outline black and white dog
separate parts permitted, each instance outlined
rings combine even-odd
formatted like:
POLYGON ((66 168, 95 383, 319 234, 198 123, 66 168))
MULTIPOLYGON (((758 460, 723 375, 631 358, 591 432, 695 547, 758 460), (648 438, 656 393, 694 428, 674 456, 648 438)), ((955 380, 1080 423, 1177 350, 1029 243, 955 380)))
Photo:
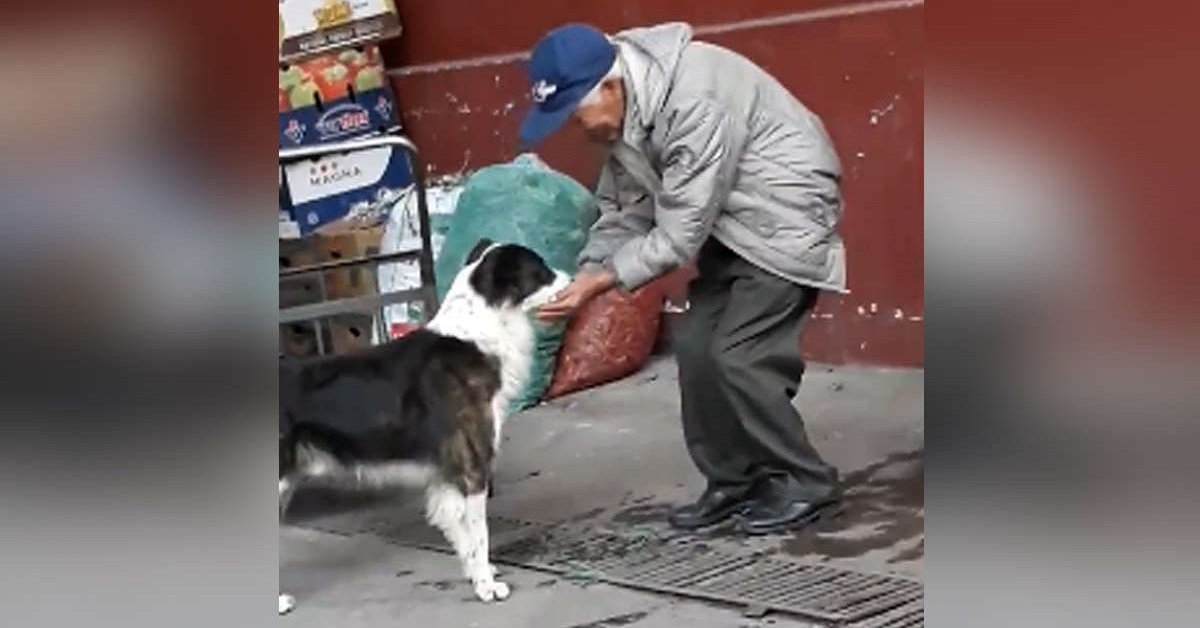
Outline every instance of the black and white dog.
MULTIPOLYGON (((455 550, 478 598, 484 601, 504 600, 509 594, 509 586, 497 580, 490 562, 486 504, 492 469, 509 403, 525 385, 535 343, 531 312, 552 299, 570 280, 565 274, 552 270, 539 255, 523 246, 477 243, 428 327, 362 352, 303 363, 280 362, 279 492, 281 522, 293 489, 308 478, 372 487, 404 486, 425 488, 427 521, 442 531, 455 550)), ((279 613, 286 613, 295 604, 290 596, 280 594, 279 613)))

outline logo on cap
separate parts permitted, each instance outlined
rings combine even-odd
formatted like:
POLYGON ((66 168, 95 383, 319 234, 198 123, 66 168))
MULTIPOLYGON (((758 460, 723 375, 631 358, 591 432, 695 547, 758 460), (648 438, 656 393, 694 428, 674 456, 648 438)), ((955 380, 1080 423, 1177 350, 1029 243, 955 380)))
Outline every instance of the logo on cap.
POLYGON ((536 103, 542 103, 544 102, 557 91, 557 86, 546 82, 545 80, 540 80, 532 86, 531 94, 532 100, 536 103))

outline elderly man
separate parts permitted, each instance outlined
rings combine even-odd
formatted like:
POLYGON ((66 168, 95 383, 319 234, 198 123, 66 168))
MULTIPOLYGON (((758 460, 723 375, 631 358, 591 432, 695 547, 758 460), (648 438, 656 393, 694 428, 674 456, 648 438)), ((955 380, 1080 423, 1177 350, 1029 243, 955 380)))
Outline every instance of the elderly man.
POLYGON ((698 501, 675 509, 669 522, 680 529, 699 529, 734 518, 746 534, 763 534, 794 528, 817 519, 822 508, 838 498, 837 471, 816 453, 792 401, 805 368, 798 348, 802 326, 821 290, 845 291, 845 251, 836 229, 842 213, 839 161, 822 122, 764 70, 730 50, 693 40, 690 26, 676 23, 624 31, 610 37, 590 26, 572 23, 549 32, 533 49, 529 70, 534 104, 519 130, 523 146, 531 147, 570 119, 581 125, 590 138, 609 147, 597 190, 601 214, 581 255, 576 280, 538 313, 545 320, 566 318, 586 301, 615 285, 631 290, 694 259, 699 274, 689 287, 689 309, 681 321, 675 341, 680 377, 683 426, 688 452, 708 483, 698 501))

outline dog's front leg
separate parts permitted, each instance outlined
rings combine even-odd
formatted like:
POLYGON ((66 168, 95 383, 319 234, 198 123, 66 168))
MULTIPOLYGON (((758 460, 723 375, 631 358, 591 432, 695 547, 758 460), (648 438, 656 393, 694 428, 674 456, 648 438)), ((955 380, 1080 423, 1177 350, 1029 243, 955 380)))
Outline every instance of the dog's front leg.
POLYGON ((482 527, 482 546, 478 539, 480 533, 472 523, 479 499, 486 501, 486 492, 468 497, 456 488, 444 486, 430 489, 427 499, 427 514, 429 522, 442 531, 459 557, 465 576, 471 581, 477 596, 487 602, 508 598, 509 590, 506 584, 495 581, 493 570, 488 561, 486 519, 482 527))
POLYGON ((490 562, 489 535, 487 519, 487 504, 488 494, 486 489, 466 497, 466 525, 471 545, 471 554, 477 557, 479 564, 476 568, 479 575, 487 575, 483 582, 474 578, 476 594, 485 601, 493 600, 503 600, 509 597, 510 589, 505 583, 495 580, 497 571, 490 562))

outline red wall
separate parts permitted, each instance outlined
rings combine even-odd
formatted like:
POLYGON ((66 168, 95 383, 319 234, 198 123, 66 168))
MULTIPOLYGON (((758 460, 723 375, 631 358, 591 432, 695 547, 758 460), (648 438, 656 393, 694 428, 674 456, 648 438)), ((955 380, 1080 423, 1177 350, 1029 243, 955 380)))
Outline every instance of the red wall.
MULTIPOLYGON (((748 0, 726 3, 673 0, 629 0, 618 3, 570 3, 539 0, 438 0, 397 0, 406 31, 401 39, 384 45, 405 126, 422 151, 431 175, 471 170, 515 156, 517 125, 528 100, 522 55, 547 29, 568 21, 586 21, 606 30, 677 20, 689 22, 698 29, 697 37, 735 49, 769 70, 825 120, 844 164, 846 211, 843 231, 848 249, 850 295, 828 295, 818 305, 804 339, 805 354, 818 361, 910 366, 923 364, 923 8, 920 2, 892 1, 853 3, 835 0, 748 0)), ((595 180, 601 155, 578 135, 565 130, 539 150, 546 162, 591 186, 595 180)))

